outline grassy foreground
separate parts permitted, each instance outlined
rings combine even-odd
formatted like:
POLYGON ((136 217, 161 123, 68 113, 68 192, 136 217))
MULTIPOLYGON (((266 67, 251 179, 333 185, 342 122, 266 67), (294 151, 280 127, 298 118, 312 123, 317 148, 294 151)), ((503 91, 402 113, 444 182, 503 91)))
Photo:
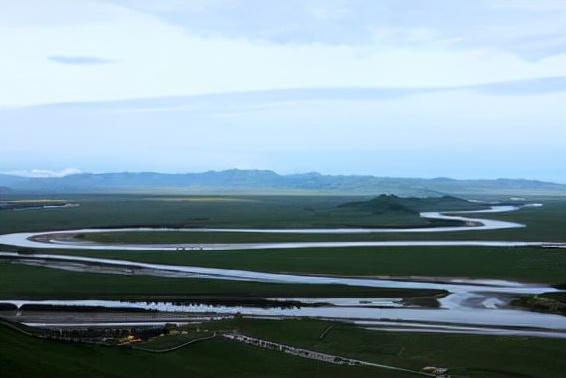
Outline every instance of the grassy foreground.
POLYGON ((418 370, 424 366, 432 366, 448 367, 454 375, 473 377, 564 377, 563 373, 566 368, 566 340, 543 339, 531 338, 464 335, 420 334, 392 333, 366 330, 345 324, 337 324, 320 340, 319 335, 329 323, 315 320, 295 320, 283 321, 280 327, 275 326, 269 321, 257 321, 241 320, 237 327, 246 334, 325 352, 345 355, 365 360, 418 370))
MULTIPOLYGON (((108 377, 120 378, 141 377, 236 377, 311 377, 315 376, 340 377, 353 374, 357 377, 375 377, 376 371, 368 369, 340 367, 297 358, 279 353, 241 345, 218 339, 195 344, 171 353, 157 354, 130 349, 67 343, 35 339, 0 326, 0 376, 5 377, 93 378, 108 377)), ((392 374, 388 377, 405 377, 408 375, 392 374)))
MULTIPOLYGON (((309 320, 291 320, 277 321, 240 319, 224 322, 217 326, 223 329, 236 329, 248 335, 323 352, 418 370, 425 366, 447 367, 456 376, 501 378, 512 377, 531 377, 560 378, 566 368, 566 341, 549 339, 421 334, 388 333, 360 329, 348 325, 309 320), (334 325, 321 340, 320 334, 330 325, 334 325)), ((169 353, 157 354, 131 349, 56 342, 31 338, 0 326, 0 375, 34 377, 146 377, 159 376, 176 377, 187 376, 204 377, 221 376, 244 377, 310 377, 315 376, 338 377, 348 376, 363 377, 409 377, 413 375, 377 369, 345 367, 324 364, 219 339, 205 341, 169 353), (34 356, 34 364, 29 364, 29 356, 34 356)))

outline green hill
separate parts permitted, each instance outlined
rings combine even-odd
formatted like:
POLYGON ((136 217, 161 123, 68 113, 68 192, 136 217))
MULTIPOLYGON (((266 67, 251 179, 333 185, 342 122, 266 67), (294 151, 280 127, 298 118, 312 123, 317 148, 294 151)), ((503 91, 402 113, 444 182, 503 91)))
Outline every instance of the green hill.
POLYGON ((452 196, 430 197, 423 198, 411 197, 401 197, 383 194, 368 201, 350 202, 341 205, 338 207, 354 209, 375 214, 398 213, 411 214, 417 214, 424 211, 446 211, 469 210, 479 210, 487 207, 487 205, 470 202, 466 200, 452 196))

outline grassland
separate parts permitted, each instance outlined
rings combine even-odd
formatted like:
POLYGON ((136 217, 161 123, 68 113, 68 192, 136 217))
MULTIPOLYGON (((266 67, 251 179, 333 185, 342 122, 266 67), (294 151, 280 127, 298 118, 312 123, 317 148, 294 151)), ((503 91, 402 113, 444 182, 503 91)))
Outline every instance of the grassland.
MULTIPOLYGON (((76 254, 161 263, 251 270, 271 272, 316 273, 347 275, 412 275, 496 278, 556 284, 566 283, 566 254, 559 250, 531 248, 443 247, 401 248, 361 248, 245 251, 219 252, 153 252, 52 250, 48 253, 76 254)), ((341 204, 354 201, 355 197, 276 197, 272 196, 228 197, 195 197, 178 197, 179 201, 164 200, 160 197, 98 195, 69 198, 82 206, 74 208, 0 213, 0 233, 19 231, 138 225, 193 226, 214 227, 254 227, 279 226, 298 227, 342 224, 339 217, 326 219, 326 215, 341 204)), ((482 214, 482 216, 524 223, 528 227, 519 229, 423 234, 400 233, 364 235, 248 234, 226 233, 195 233, 167 232, 87 235, 89 239, 102 241, 215 243, 264 241, 393 240, 444 240, 448 239, 485 240, 533 240, 556 241, 566 240, 566 200, 558 198, 533 198, 532 201, 543 202, 543 207, 525 208, 515 212, 496 214, 482 214)), ((6 246, 4 250, 14 249, 6 246)))
POLYGON ((354 210, 336 208, 340 204, 351 201, 357 197, 325 197, 319 196, 303 197, 283 196, 219 197, 197 197, 191 202, 185 197, 178 201, 164 200, 160 196, 153 197, 130 195, 91 195, 87 196, 65 196, 69 201, 80 204, 80 207, 63 209, 41 209, 22 212, 0 212, 0 233, 24 231, 37 231, 87 227, 112 227, 146 225, 178 227, 262 227, 271 226, 276 227, 359 226, 363 225, 379 226, 426 225, 430 222, 421 218, 416 214, 401 214, 397 215, 364 213, 354 210))
POLYGON ((185 333, 181 333, 162 335, 154 337, 137 345, 136 348, 139 349, 157 352, 163 352, 173 348, 177 348, 190 342, 194 342, 204 338, 213 336, 213 332, 196 332, 191 330, 185 333))
MULTIPOLYGON (((300 320, 275 321, 239 319, 206 326, 210 328, 235 329, 245 334, 314 350, 412 369, 420 369, 425 366, 449 367, 454 375, 486 378, 531 377, 560 378, 566 368, 564 353, 566 341, 549 339, 448 335, 387 333, 366 330, 343 324, 335 324, 322 321, 300 320), (321 339, 319 334, 330 325, 334 327, 321 339)), ((64 343, 53 341, 34 339, 0 326, 0 376, 83 377, 141 377, 164 376, 170 377, 193 376, 203 377, 216 376, 236 376, 255 377, 317 376, 334 377, 350 376, 361 377, 410 377, 411 375, 376 369, 340 367, 302 359, 275 352, 218 339, 201 342, 168 353, 156 354, 133 349, 64 343), (29 363, 32 355, 34 363, 29 363)))
POLYGON ((325 352, 351 356, 359 359, 416 369, 431 365, 451 368, 452 374, 475 377, 562 377, 566 363, 564 356, 566 340, 550 340, 531 338, 518 338, 464 335, 445 335, 388 333, 366 330, 344 324, 336 324, 321 341, 319 336, 329 323, 315 320, 301 321, 294 320, 282 321, 281 326, 276 327, 269 321, 260 321, 240 320, 237 327, 242 333, 325 352))
MULTIPOLYGON (((241 377, 311 377, 315 376, 338 377, 354 374, 358 377, 375 377, 376 371, 371 369, 332 366, 298 358, 272 351, 266 351, 249 346, 244 346, 220 339, 195 344, 188 348, 183 348, 170 353, 156 354, 133 349, 86 345, 34 339, 0 326, 0 377, 26 377, 61 378, 82 377, 87 378, 112 377, 116 378, 145 377, 211 377, 234 376, 235 372, 241 377)), ((407 375, 392 374, 388 377, 407 377, 407 375)))
POLYGON ((566 200, 553 199, 543 201, 544 207, 523 208, 515 212, 473 215, 481 218, 501 220, 525 224, 526 228, 495 230, 442 232, 443 233, 402 233, 404 232, 365 234, 293 234, 233 233, 225 232, 215 233, 165 232, 143 233, 134 232, 128 233, 117 233, 83 234, 85 240, 108 242, 146 243, 150 242, 163 243, 173 243, 177 242, 192 243, 273 242, 300 241, 373 241, 400 240, 501 240, 544 241, 555 242, 566 241, 566 200))
POLYGON ((72 250, 48 251, 52 253, 91 256, 165 264, 249 270, 267 272, 361 276, 383 275, 404 276, 430 276, 507 279, 528 282, 556 284, 566 284, 566 253, 560 249, 484 247, 405 247, 361 248, 336 248, 277 250, 229 251, 202 252, 150 251, 100 251, 72 250))
POLYGON ((0 263, 0 299, 39 299, 43 298, 60 299, 82 299, 86 298, 109 299, 170 300, 194 297, 327 297, 335 296, 352 297, 410 297, 437 295, 443 292, 430 290, 415 290, 358 288, 345 286, 311 285, 291 285, 217 280, 111 275, 63 271, 46 268, 0 263))
MULTIPOLYGON (((409 248, 383 248, 308 249, 218 252, 174 252, 51 250, 47 253, 87 255, 149 262, 260 271, 366 276, 377 275, 497 278, 552 284, 566 284, 566 252, 559 250, 531 248, 443 247, 409 248)), ((81 207, 0 212, 0 233, 98 227, 149 226, 193 227, 266 227, 423 226, 429 222, 405 211, 402 215, 364 213, 351 209, 335 210, 341 204, 365 199, 350 197, 245 197, 179 197, 95 195, 64 197, 81 207)), ((191 376, 296 377, 324 376, 329 377, 404 377, 408 375, 380 370, 332 366, 218 339, 202 342, 169 353, 157 354, 131 349, 67 343, 35 339, 0 326, 0 377, 143 377, 166 376, 170 378, 191 376)), ((383 333, 336 323, 322 340, 319 334, 331 323, 306 320, 265 321, 242 319, 219 324, 253 336, 330 353, 414 369, 429 365, 449 367, 456 374, 472 377, 564 377, 566 340, 487 336, 383 333)), ((0 298, 139 299, 177 299, 191 297, 313 297, 338 296, 373 297, 430 295, 435 293, 333 286, 295 285, 83 273, 4 263, 0 263, 0 298)), ((535 198, 546 205, 541 208, 527 208, 513 213, 481 215, 526 224, 526 229, 426 234, 331 235, 299 235, 140 233, 90 236, 132 242, 224 242, 324 240, 438 240, 449 239, 566 241, 566 200, 559 198, 535 198)), ((166 344, 176 340, 159 340, 166 344)))
MULTIPOLYGON (((155 226, 180 227, 258 228, 275 227, 292 228, 301 227, 408 227, 431 226, 430 222, 412 213, 375 213, 339 206, 346 203, 364 200, 368 197, 282 196, 200 197, 172 197, 165 200, 158 196, 153 197, 134 195, 78 195, 65 197, 69 202, 81 204, 79 207, 60 209, 32 209, 25 211, 0 211, 0 233, 55 230, 91 227, 155 226)), ((526 224, 526 228, 518 229, 439 233, 395 233, 364 235, 266 235, 248 234, 244 235, 218 234, 213 235, 215 242, 266 241, 353 240, 448 240, 514 240, 537 241, 566 241, 566 197, 532 197, 530 201, 544 203, 543 207, 522 209, 516 212, 493 214, 482 214, 481 217, 511 221, 526 224)), ((209 235, 177 234, 161 237, 163 241, 196 242, 209 242, 209 235)), ((152 235, 134 235, 127 241, 138 240, 145 243, 152 235)), ((100 240, 115 240, 113 235, 89 235, 100 240)))
POLYGON ((35 208, 41 208, 47 206, 63 206, 69 204, 64 200, 40 199, 24 200, 18 200, 4 201, 0 200, 0 210, 27 210, 35 208))

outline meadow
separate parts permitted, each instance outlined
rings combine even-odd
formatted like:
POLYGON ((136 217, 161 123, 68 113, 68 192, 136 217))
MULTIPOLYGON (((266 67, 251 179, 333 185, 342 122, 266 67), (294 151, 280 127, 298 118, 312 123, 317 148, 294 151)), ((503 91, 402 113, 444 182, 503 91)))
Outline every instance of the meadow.
MULTIPOLYGON (((162 227, 270 228, 333 227, 420 227, 445 224, 441 221, 433 221, 419 217, 417 212, 398 212, 392 211, 379 213, 341 206, 347 203, 368 200, 372 197, 330 196, 184 196, 171 197, 135 195, 80 195, 52 196, 54 200, 64 200, 81 205, 70 208, 50 209, 8 210, 0 211, 0 233, 58 230, 85 228, 105 228, 145 226, 162 227)), ((294 234, 276 235, 256 234, 236 235, 229 233, 207 234, 185 233, 142 234, 134 233, 130 235, 116 234, 87 235, 89 239, 105 241, 147 242, 151 238, 157 238, 157 242, 251 242, 255 241, 386 240, 512 240, 566 242, 566 197, 541 197, 531 196, 526 201, 541 203, 545 206, 526 208, 507 213, 482 214, 481 218, 505 220, 525 224, 527 228, 519 229, 450 232, 446 233, 397 233, 354 235, 340 235, 294 234)), ((488 197, 474 196, 479 199, 508 201, 507 197, 488 197)), ((14 200, 23 198, 3 196, 5 200, 14 200)), ((24 196, 28 200, 34 196, 24 196)))
MULTIPOLYGON (((370 199, 366 197, 284 196, 206 196, 174 197, 130 195, 70 195, 52 198, 78 203, 79 207, 56 209, 5 210, 0 212, 0 233, 73 229, 87 227, 165 226, 174 227, 332 227, 367 226, 377 227, 430 226, 430 222, 410 212, 374 213, 339 207, 344 203, 370 199)), ((566 254, 560 249, 473 247, 376 247, 279 250, 194 252, 160 251, 123 251, 49 250, 44 253, 92 256, 158 263, 285 273, 363 276, 418 276, 492 278, 556 285, 566 284, 566 254)), ((474 377, 562 377, 566 367, 566 340, 540 338, 383 332, 319 320, 277 320, 236 319, 207 326, 234 329, 245 334, 324 352, 413 369, 430 365, 450 368, 454 375, 474 377), (330 326, 331 330, 321 339, 320 334, 330 326)), ((84 377, 225 376, 236 370, 246 377, 326 376, 330 377, 353 376, 408 377, 408 374, 366 368, 334 366, 234 343, 220 338, 200 342, 172 352, 158 354, 129 348, 79 344, 33 338, 0 326, 0 376, 84 377)), ((18 298, 180 300, 195 298, 334 297, 429 297, 444 295, 442 291, 379 289, 340 286, 300 285, 84 273, 15 264, 0 260, 0 299, 18 298)), ((216 243, 266 241, 413 240, 511 240, 566 241, 566 200, 556 197, 530 198, 544 207, 525 208, 511 213, 485 214, 481 217, 524 223, 527 228, 504 230, 418 234, 403 233, 354 235, 286 234, 281 235, 221 233, 210 234, 173 232, 100 234, 83 236, 87 240, 137 243, 158 242, 216 243)), ((2 250, 17 250, 26 254, 35 250, 2 246, 2 250)), ((173 345, 176 340, 162 339, 157 345, 173 345)))
MULTIPOLYGON (((328 353, 418 370, 425 366, 448 367, 455 376, 502 378, 536 377, 561 378, 566 367, 566 360, 563 356, 566 345, 564 340, 491 336, 416 334, 392 333, 366 330, 344 324, 310 320, 258 320, 237 319, 208 325, 209 329, 232 329, 248 335, 328 353), (321 339, 321 333, 330 326, 332 327, 321 339)), ((204 377, 227 376, 238 370, 240 376, 253 377, 310 377, 314 376, 337 377, 349 376, 362 377, 414 377, 415 375, 374 368, 346 367, 324 364, 250 346, 235 343, 219 338, 196 343, 172 352, 157 354, 125 347, 112 347, 71 343, 37 339, 0 326, 0 376, 12 376, 17 372, 20 376, 65 377, 151 377, 158 376, 179 377, 193 376, 204 377), (34 363, 29 363, 33 355, 34 363)))
POLYGON ((443 291, 431 290, 411 290, 351 287, 339 285, 309 285, 264 283, 202 279, 174 278, 167 278, 144 276, 111 275, 92 273, 71 272, 47 268, 3 263, 0 259, 0 299, 40 299, 44 298, 61 299, 79 299, 84 298, 97 299, 164 300, 184 299, 198 297, 223 297, 227 298, 242 297, 330 297, 334 296, 351 297, 410 297, 442 295, 443 291))

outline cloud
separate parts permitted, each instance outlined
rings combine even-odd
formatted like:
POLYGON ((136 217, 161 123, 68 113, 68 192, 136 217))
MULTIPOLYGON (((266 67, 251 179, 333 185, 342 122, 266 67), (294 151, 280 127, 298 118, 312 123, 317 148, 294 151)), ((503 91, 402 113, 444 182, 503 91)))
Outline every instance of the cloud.
POLYGON ((483 83, 566 75, 566 55, 560 46, 566 45, 564 26, 555 22, 560 13, 531 6, 528 11, 518 6, 492 7, 498 0, 457 3, 440 0, 434 2, 411 0, 403 2, 356 0, 289 0, 273 6, 272 2, 244 0, 206 0, 158 2, 147 0, 86 0, 89 17, 84 20, 82 7, 68 7, 62 2, 37 2, 43 22, 31 22, 23 9, 5 8, 0 16, 0 45, 4 51, 0 73, 0 106, 25 106, 45 103, 96 101, 234 92, 279 90, 290 88, 336 88, 381 87, 411 88, 461 86, 483 83))
POLYGON ((566 97, 566 76, 561 77, 544 77, 524 80, 502 81, 462 86, 414 87, 397 88, 393 87, 365 87, 295 88, 268 90, 231 92, 195 95, 135 98, 125 100, 105 101, 64 102, 32 106, 27 108, 31 111, 52 110, 61 110, 92 111, 113 113, 130 112, 188 112, 192 114, 214 114, 251 111, 309 103, 347 101, 383 101, 400 100, 405 97, 439 93, 472 92, 485 95, 512 96, 525 96, 551 94, 560 94, 566 97))
POLYGON ((566 77, 544 77, 546 78, 541 78, 526 80, 521 80, 483 84, 469 87, 471 89, 472 89, 489 94, 514 96, 515 95, 528 95, 560 92, 566 95, 566 77))
POLYGON ((113 3, 157 17, 171 24, 179 26, 190 33, 208 37, 243 38, 281 44, 297 43, 302 44, 322 43, 327 44, 372 45, 382 46, 386 44, 401 46, 425 45, 434 42, 451 41, 453 48, 488 48, 512 53, 526 60, 536 60, 563 53, 566 49, 564 18, 566 11, 563 1, 543 0, 534 1, 485 0, 458 2, 451 0, 409 0, 402 2, 395 0, 351 0, 347 2, 340 0, 288 0, 277 5, 261 0, 245 0, 236 2, 231 0, 214 0, 190 2, 173 2, 165 6, 149 0, 112 0, 113 3))
POLYGON ((18 176, 27 177, 42 178, 55 177, 62 177, 70 175, 83 173, 80 169, 72 168, 66 168, 61 170, 49 170, 41 169, 21 170, 4 172, 4 174, 14 175, 18 176))
POLYGON ((101 58, 93 56, 78 56, 57 55, 47 56, 50 61, 62 64, 75 65, 95 65, 113 63, 116 61, 101 58))

